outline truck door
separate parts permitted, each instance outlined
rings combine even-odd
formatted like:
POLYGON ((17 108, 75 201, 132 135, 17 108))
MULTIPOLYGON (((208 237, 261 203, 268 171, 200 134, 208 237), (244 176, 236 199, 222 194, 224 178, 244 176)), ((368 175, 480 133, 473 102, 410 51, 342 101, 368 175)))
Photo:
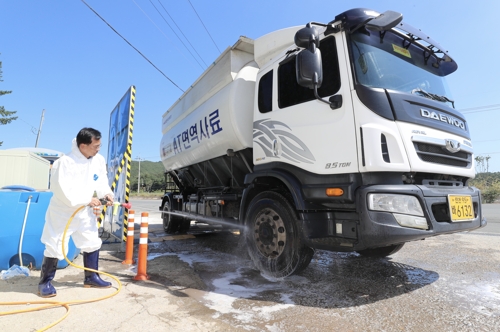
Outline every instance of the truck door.
POLYGON ((296 53, 290 52, 268 71, 262 70, 258 77, 257 104, 254 114, 253 135, 254 147, 253 152, 255 166, 273 162, 284 162, 317 174, 336 174, 357 172, 358 168, 354 119, 346 66, 342 38, 331 35, 322 39, 319 47, 322 53, 323 81, 317 93, 326 101, 332 96, 342 100, 341 106, 332 110, 329 105, 316 99, 312 90, 299 86, 296 80, 296 53))

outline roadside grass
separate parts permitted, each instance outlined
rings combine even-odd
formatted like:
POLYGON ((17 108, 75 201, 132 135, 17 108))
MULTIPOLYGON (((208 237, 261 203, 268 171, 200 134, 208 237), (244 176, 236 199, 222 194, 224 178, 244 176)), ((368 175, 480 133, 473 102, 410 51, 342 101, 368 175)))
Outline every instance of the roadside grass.
POLYGON ((162 198, 164 193, 163 191, 147 192, 140 192, 139 195, 136 191, 134 192, 130 192, 130 197, 133 198, 138 199, 136 198, 151 199, 160 199, 162 198))

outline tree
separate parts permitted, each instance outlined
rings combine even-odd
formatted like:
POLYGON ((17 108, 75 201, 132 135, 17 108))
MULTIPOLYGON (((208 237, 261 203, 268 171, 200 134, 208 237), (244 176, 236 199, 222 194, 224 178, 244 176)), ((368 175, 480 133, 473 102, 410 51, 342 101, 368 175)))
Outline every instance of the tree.
POLYGON ((491 157, 489 156, 483 157, 485 156, 476 156, 475 159, 477 167, 476 169, 476 173, 488 173, 489 171, 489 159, 491 159, 491 157))
MULTIPOLYGON (((12 116, 18 111, 9 111, 5 110, 4 106, 0 106, 0 125, 5 125, 17 119, 17 116, 12 116)), ((6 91, 0 90, 0 96, 7 94, 9 94, 13 91, 6 91)), ((0 60, 0 82, 2 82, 2 69, 1 71, 2 66, 2 62, 0 60)), ((3 142, 1 140, 0 142, 0 146, 1 146, 3 142)))
POLYGON ((492 173, 488 172, 483 172, 476 175, 474 179, 470 180, 469 184, 476 187, 480 189, 483 203, 494 203, 500 196, 500 172, 496 172, 492 173))

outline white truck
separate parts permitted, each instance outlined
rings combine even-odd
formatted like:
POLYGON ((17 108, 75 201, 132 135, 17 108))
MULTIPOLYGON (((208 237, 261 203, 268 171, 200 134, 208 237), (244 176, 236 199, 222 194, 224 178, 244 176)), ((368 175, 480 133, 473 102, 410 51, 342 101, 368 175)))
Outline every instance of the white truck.
POLYGON ((467 183, 475 174, 473 151, 467 121, 455 108, 444 78, 457 69, 457 64, 440 45, 422 32, 403 22, 401 14, 389 10, 382 14, 366 9, 353 9, 340 14, 328 24, 312 22, 303 27, 293 27, 273 32, 254 40, 242 37, 222 54, 163 115, 160 153, 166 172, 175 182, 177 190, 165 193, 160 208, 165 232, 172 233, 189 231, 191 221, 241 228, 251 258, 261 272, 274 277, 284 277, 308 267, 315 249, 344 252, 356 252, 364 256, 383 257, 395 253, 407 242, 443 234, 477 229, 487 224, 482 216, 480 192, 467 183))

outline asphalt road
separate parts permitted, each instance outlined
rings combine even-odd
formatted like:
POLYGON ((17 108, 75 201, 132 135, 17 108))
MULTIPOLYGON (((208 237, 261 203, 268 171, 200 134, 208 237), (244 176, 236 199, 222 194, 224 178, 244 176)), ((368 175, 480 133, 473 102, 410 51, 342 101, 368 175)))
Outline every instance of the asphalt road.
POLYGON ((500 204, 483 204, 482 206, 483 210, 483 214, 486 219, 488 223, 488 225, 482 229, 478 230, 478 232, 492 233, 496 234, 500 234, 500 204))
POLYGON ((149 224, 157 224, 162 223, 161 218, 161 212, 159 211, 159 207, 161 203, 161 199, 143 199, 131 198, 130 202, 132 206, 131 209, 135 211, 135 215, 138 216, 143 212, 147 212, 149 215, 149 224))

